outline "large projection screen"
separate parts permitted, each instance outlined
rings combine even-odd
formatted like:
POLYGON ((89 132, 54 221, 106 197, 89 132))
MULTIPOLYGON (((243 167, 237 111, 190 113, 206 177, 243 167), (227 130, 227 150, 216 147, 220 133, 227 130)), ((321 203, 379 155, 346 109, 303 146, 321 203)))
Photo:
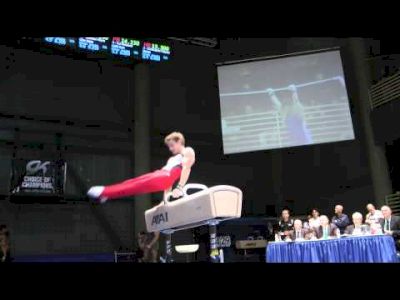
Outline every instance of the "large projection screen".
POLYGON ((354 139, 354 134, 348 98, 339 49, 299 55, 295 55, 252 61, 224 64, 217 66, 221 114, 221 121, 224 153, 227 154, 298 146, 350 140, 354 139))

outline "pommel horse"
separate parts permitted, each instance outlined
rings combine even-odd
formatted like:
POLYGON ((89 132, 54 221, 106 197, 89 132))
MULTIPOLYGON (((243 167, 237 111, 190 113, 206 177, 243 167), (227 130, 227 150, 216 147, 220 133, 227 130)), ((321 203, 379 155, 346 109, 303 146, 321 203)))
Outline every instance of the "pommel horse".
POLYGON ((242 203, 242 191, 235 187, 227 185, 221 185, 210 187, 210 188, 202 184, 196 184, 192 183, 185 186, 183 190, 184 197, 174 201, 168 201, 173 193, 166 193, 163 203, 150 209, 145 212, 146 227, 148 232, 153 232, 158 231, 165 235, 165 256, 162 261, 169 262, 173 262, 172 255, 171 236, 175 231, 183 230, 205 225, 209 225, 210 245, 210 251, 211 261, 215 262, 219 262, 219 256, 214 254, 218 252, 216 240, 217 232, 217 225, 221 222, 227 220, 241 217, 242 203), (195 189, 201 190, 192 194, 187 194, 187 190, 195 189))

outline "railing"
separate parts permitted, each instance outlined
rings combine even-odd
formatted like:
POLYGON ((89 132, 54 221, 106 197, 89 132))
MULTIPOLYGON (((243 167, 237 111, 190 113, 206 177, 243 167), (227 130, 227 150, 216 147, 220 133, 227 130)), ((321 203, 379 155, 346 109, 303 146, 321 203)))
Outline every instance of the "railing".
MULTIPOLYGON (((223 137, 225 153, 287 147, 293 146, 289 138, 289 132, 280 113, 276 111, 271 111, 234 116, 231 116, 223 118, 223 137)), ((312 143, 322 143, 332 141, 348 140, 354 138, 351 116, 348 103, 345 102, 311 106, 304 106, 304 122, 312 137, 312 143)))
POLYGON ((400 193, 398 190, 396 193, 388 195, 385 198, 386 205, 388 205, 391 209, 393 214, 398 215, 400 215, 400 193))
POLYGON ((371 109, 374 109, 384 104, 397 99, 400 99, 400 71, 393 75, 382 80, 377 83, 370 88, 369 94, 371 109))

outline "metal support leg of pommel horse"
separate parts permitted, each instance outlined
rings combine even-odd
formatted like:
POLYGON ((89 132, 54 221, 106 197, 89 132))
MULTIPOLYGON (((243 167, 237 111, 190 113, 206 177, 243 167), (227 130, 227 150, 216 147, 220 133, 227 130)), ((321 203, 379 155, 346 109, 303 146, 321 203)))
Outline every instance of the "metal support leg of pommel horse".
POLYGON ((175 231, 171 230, 165 230, 161 232, 165 237, 165 253, 164 257, 160 257, 160 259, 162 262, 169 263, 173 262, 172 253, 172 233, 175 231))
MULTIPOLYGON (((214 263, 219 263, 220 261, 219 251, 217 245, 217 225, 219 224, 219 220, 212 219, 214 220, 210 220, 205 223, 209 226, 210 246, 210 261, 214 263)), ((169 263, 173 262, 172 253, 172 245, 171 241, 172 233, 174 233, 174 230, 163 230, 161 233, 165 235, 165 253, 164 257, 160 257, 161 262, 168 263, 169 263)))
POLYGON ((220 261, 219 253, 217 245, 217 226, 219 223, 219 221, 217 220, 210 220, 207 222, 209 226, 210 246, 210 261, 214 263, 219 263, 220 261))

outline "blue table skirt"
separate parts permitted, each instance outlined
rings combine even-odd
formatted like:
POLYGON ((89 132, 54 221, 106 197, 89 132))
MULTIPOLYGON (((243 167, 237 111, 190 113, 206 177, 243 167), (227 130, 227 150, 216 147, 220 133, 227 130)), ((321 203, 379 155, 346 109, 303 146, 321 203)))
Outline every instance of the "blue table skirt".
POLYGON ((344 237, 338 239, 295 242, 288 242, 268 243, 266 251, 266 261, 276 263, 318 262, 325 263, 350 263, 357 262, 361 263, 368 262, 397 262, 396 250, 394 241, 392 237, 380 235, 380 236, 344 237))

